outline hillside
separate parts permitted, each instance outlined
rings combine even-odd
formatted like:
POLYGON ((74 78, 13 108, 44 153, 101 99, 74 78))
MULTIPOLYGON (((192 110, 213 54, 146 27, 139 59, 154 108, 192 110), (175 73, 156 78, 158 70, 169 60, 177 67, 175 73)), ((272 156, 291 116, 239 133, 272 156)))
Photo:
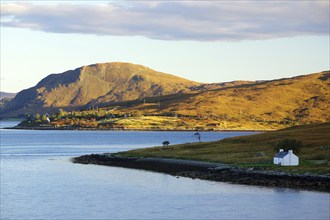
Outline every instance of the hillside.
POLYGON ((263 124, 271 128, 273 125, 280 124, 291 124, 289 125, 330 121, 330 93, 329 89, 330 83, 330 71, 294 77, 292 78, 242 84, 207 90, 195 93, 165 96, 161 97, 147 99, 143 102, 139 101, 122 103, 120 110, 128 112, 139 111, 145 114, 168 114, 186 116, 190 116, 200 118, 211 118, 219 122, 214 125, 216 129, 225 129, 229 128, 240 129, 249 129, 249 124, 263 124))
POLYGON ((94 154, 80 156, 71 159, 74 163, 91 164, 138 169, 164 173, 175 176, 176 178, 183 177, 196 178, 210 181, 227 182, 239 184, 263 186, 279 188, 280 187, 329 192, 330 188, 330 141, 328 137, 330 130, 330 123, 324 123, 298 126, 271 132, 261 133, 253 135, 230 138, 211 142, 199 142, 147 148, 114 153, 94 154), (299 148, 295 148, 294 152, 299 158, 299 166, 282 166, 273 164, 273 157, 279 151, 274 149, 278 143, 283 141, 301 143, 299 148))
POLYGON ((82 67, 59 74, 52 74, 41 80, 36 86, 22 91, 9 103, 3 108, 1 112, 3 116, 41 112, 52 111, 61 107, 72 108, 81 107, 87 104, 94 105, 131 100, 153 96, 181 93, 187 90, 189 91, 189 87, 196 86, 201 84, 178 77, 168 74, 158 72, 144 66, 127 63, 101 63, 82 67))
MULTIPOLYGON (((250 82, 240 81, 218 84, 203 84, 187 88, 185 92, 160 96, 141 98, 129 101, 120 101, 107 104, 101 102, 93 108, 85 108, 89 110, 64 112, 56 115, 51 115, 51 123, 22 123, 22 127, 32 127, 41 125, 49 128, 53 127, 67 129, 111 129, 144 130, 274 130, 297 125, 330 121, 329 105, 330 101, 329 89, 330 74, 328 70, 324 72, 311 74, 291 78, 268 81, 250 82)), ((95 99, 92 103, 96 103, 95 99)))
POLYGON ((330 174, 330 141, 329 137, 330 129, 330 123, 312 124, 311 125, 297 126, 276 131, 268 132, 254 135, 230 138, 213 142, 201 142, 185 144, 167 147, 159 147, 140 149, 117 153, 118 155, 132 157, 140 157, 147 158, 149 157, 172 158, 223 163, 246 167, 252 167, 262 169, 271 169, 294 172, 308 172, 330 174), (298 154, 300 158, 300 165, 297 167, 282 167, 272 165, 272 159, 275 154, 274 145, 282 139, 295 139, 302 142, 303 146, 298 154))
POLYGON ((104 63, 85 66, 59 74, 52 74, 42 80, 34 87, 21 91, 12 101, 6 100, 1 109, 1 117, 15 117, 19 115, 35 114, 56 113, 62 108, 68 111, 65 115, 53 116, 52 126, 62 127, 69 126, 98 129, 166 130, 272 130, 297 125, 330 121, 330 96, 329 92, 330 80, 330 71, 316 73, 289 78, 266 81, 237 81, 221 83, 205 84, 195 82, 168 74, 162 73, 140 65, 125 63, 104 63))

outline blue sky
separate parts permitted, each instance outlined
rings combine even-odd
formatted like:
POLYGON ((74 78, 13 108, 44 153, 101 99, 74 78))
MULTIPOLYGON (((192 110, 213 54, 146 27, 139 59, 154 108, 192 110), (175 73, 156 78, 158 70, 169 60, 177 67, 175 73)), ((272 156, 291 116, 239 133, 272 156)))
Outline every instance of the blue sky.
POLYGON ((120 61, 141 64, 157 70, 201 82, 223 82, 237 80, 261 80, 282 78, 326 70, 330 69, 329 58, 329 1, 176 1, 117 1, 113 2, 99 1, 51 1, 1 1, 1 91, 14 92, 33 86, 50 73, 59 73, 85 65, 97 63, 120 61))

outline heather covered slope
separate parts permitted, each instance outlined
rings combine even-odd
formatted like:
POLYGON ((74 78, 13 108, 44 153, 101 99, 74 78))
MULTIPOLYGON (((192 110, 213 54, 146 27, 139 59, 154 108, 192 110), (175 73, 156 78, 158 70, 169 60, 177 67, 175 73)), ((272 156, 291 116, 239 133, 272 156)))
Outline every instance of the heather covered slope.
MULTIPOLYGON (((295 125, 330 121, 330 90, 330 71, 323 72, 289 78, 266 81, 236 81, 224 83, 202 84, 168 74, 158 72, 144 66, 126 63, 105 63, 85 66, 59 74, 52 74, 42 80, 34 87, 22 91, 11 101, 5 103, 1 110, 1 117, 14 117, 18 115, 54 113, 59 111, 59 108, 65 108, 68 112, 67 117, 71 124, 75 117, 91 116, 82 119, 88 124, 93 124, 93 128, 103 127, 105 129, 119 128, 128 129, 151 130, 261 130, 277 129, 295 125), (120 118, 113 119, 112 115, 116 115, 120 118), (79 113, 80 109, 88 110, 79 113), (93 118, 93 123, 87 122, 93 118), (69 113, 74 109, 75 113, 69 113), (98 108, 98 112, 93 111, 98 108)), ((62 117, 56 117, 58 121, 57 125, 65 126, 67 118, 62 117)), ((80 126, 79 122, 76 126, 80 126)))
POLYGON ((14 100, 6 105, 2 110, 2 115, 10 114, 25 114, 40 111, 50 110, 62 107, 78 107, 83 106, 92 101, 94 101, 90 104, 110 103, 114 101, 118 102, 127 100, 131 100, 151 96, 165 95, 178 93, 186 91, 189 87, 199 85, 198 83, 168 74, 158 72, 144 66, 127 63, 104 63, 85 66, 59 74, 52 74, 43 79, 34 87, 24 90, 17 94, 14 100))
MULTIPOLYGON (((90 102, 89 105, 99 106, 108 104, 114 102, 119 102, 127 100, 134 100, 147 97, 152 97, 171 94, 178 94, 191 91, 192 87, 197 86, 202 84, 185 79, 172 75, 159 72, 153 70, 143 66, 137 65, 121 65, 114 67, 113 66, 112 75, 116 80, 111 80, 113 83, 111 87, 107 93, 90 102)), ((97 72, 103 72, 105 71, 99 68, 95 68, 94 71, 97 72)), ((104 79, 107 81, 109 79, 104 79)))
MULTIPOLYGON (((147 103, 132 103, 131 110, 138 110, 142 112, 150 114, 157 113, 168 113, 201 117, 218 118, 223 122, 219 126, 226 127, 226 122, 238 123, 242 125, 252 122, 279 123, 277 122, 302 124, 305 123, 330 121, 330 93, 329 89, 330 83, 330 71, 276 80, 251 83, 247 83, 208 90, 191 94, 172 95, 168 96, 160 97, 156 99, 147 99, 147 103)), ((129 110, 126 106, 125 111, 129 110)))
MULTIPOLYGON (((277 80, 258 82, 245 82, 239 81, 220 84, 204 84, 187 88, 185 92, 167 95, 142 98, 129 101, 107 103, 101 102, 93 108, 82 111, 73 111, 52 115, 50 123, 42 124, 43 127, 63 129, 113 129, 136 130, 274 130, 297 125, 330 121, 329 71, 324 72, 277 80)), ((38 123, 22 124, 23 127, 38 127, 38 123)))

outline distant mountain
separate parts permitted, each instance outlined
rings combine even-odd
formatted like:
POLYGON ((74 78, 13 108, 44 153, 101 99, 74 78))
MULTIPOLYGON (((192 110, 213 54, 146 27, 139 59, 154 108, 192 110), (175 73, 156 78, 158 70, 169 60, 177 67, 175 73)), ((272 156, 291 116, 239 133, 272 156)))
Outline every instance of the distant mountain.
POLYGON ((17 93, 12 93, 0 92, 0 100, 4 98, 14 98, 15 97, 17 93))
POLYGON ((16 93, 12 93, 0 92, 0 112, 3 107, 4 109, 4 106, 8 104, 16 95, 16 93))
POLYGON ((26 114, 38 112, 53 111, 56 109, 65 107, 74 108, 81 107, 89 103, 93 105, 131 100, 153 96, 182 93, 191 90, 190 87, 202 85, 199 83, 168 74, 155 71, 144 66, 127 63, 115 62, 117 63, 104 63, 85 66, 59 74, 52 74, 41 80, 36 86, 22 91, 9 103, 2 109, 2 116, 6 117, 12 115, 26 114))

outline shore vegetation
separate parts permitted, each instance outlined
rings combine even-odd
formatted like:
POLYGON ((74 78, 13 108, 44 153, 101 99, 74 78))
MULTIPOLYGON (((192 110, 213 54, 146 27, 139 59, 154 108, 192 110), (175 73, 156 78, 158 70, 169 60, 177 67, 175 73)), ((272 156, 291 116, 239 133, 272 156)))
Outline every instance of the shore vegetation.
POLYGON ((291 173, 299 173, 330 174, 330 141, 329 137, 330 131, 330 122, 325 123, 315 124, 301 126, 297 126, 276 131, 268 132, 247 136, 229 138, 218 141, 210 142, 200 142, 166 146, 166 147, 161 146, 157 147, 127 151, 118 153, 117 156, 136 157, 171 158, 222 163, 229 164, 234 166, 262 170, 270 170, 283 171, 291 173), (287 139, 296 140, 296 142, 301 143, 300 150, 297 154, 300 158, 300 162, 299 166, 279 166, 272 163, 273 157, 276 153, 273 148, 287 139))

